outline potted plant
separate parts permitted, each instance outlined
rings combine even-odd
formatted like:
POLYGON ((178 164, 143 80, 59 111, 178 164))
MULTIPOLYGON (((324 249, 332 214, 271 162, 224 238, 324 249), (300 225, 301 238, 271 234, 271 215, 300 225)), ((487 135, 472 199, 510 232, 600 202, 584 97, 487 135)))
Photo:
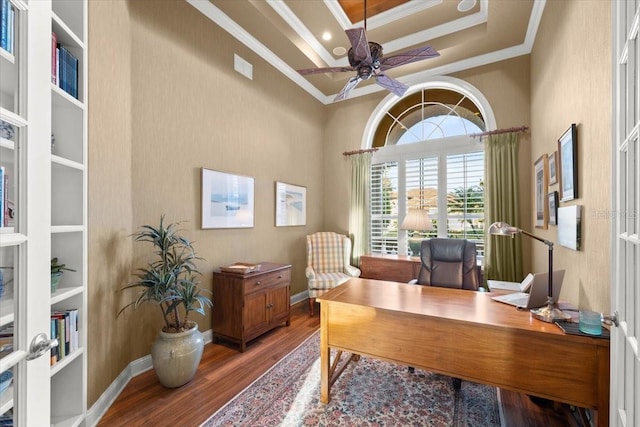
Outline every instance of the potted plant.
POLYGON ((194 312, 204 315, 206 307, 212 307, 212 301, 202 294, 197 278, 200 274, 194 262, 199 259, 190 241, 179 234, 178 223, 165 224, 162 214, 159 226, 143 225, 133 236, 135 241, 151 243, 154 249, 153 256, 145 268, 136 269, 135 280, 127 284, 123 289, 137 288, 139 291, 135 299, 120 310, 119 314, 129 307, 138 308, 143 302, 157 305, 164 321, 164 325, 152 347, 151 353, 153 366, 160 381, 164 386, 172 388, 182 386, 192 379, 200 362, 204 346, 204 341, 196 322, 189 318, 190 313, 194 312))
POLYGON ((66 271, 70 271, 75 272, 76 270, 66 267, 66 264, 60 264, 58 259, 59 258, 55 257, 51 259, 51 291, 52 293, 56 291, 58 287, 62 274, 66 271))

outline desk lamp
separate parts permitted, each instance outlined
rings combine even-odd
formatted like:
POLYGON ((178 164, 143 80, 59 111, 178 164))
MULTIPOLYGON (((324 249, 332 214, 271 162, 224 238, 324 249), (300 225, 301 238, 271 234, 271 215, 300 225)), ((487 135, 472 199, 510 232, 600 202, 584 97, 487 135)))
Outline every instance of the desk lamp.
POLYGON ((502 222, 495 222, 488 228, 488 233, 492 235, 510 236, 513 237, 519 233, 523 234, 543 243, 548 246, 548 289, 547 304, 541 308, 531 309, 531 315, 535 318, 552 324, 555 320, 566 319, 570 317, 554 306, 553 297, 553 243, 545 239, 540 238, 526 231, 502 222))
MULTIPOLYGON (((423 231, 432 230, 432 223, 429 218, 428 211, 423 209, 409 209, 408 213, 405 217, 400 227, 402 230, 423 231)), ((422 239, 409 238, 409 245, 413 256, 420 256, 420 248, 422 239)))

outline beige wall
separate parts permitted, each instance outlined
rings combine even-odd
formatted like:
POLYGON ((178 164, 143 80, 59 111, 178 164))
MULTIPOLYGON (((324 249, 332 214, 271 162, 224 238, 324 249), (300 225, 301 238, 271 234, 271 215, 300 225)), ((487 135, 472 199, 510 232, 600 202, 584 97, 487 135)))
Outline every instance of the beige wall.
MULTIPOLYGON (((531 86, 532 160, 557 149, 557 140, 571 123, 576 123, 578 132, 578 199, 560 203, 560 207, 577 204, 582 206, 582 248, 577 252, 556 244, 554 248, 554 267, 567 269, 561 297, 583 308, 590 308, 608 313, 610 306, 610 257, 611 139, 611 2, 592 0, 566 2, 555 1, 547 2, 531 59, 531 86)), ((532 258, 535 271, 544 271, 547 264, 547 252, 544 245, 536 245, 532 258)), ((557 243, 557 226, 549 226, 548 230, 536 230, 537 234, 557 243)), ((557 184, 549 187, 549 191, 558 190, 557 184)), ((533 194, 533 183, 529 188, 533 194)))
MULTIPOLYGON (((127 303, 128 295, 115 291, 127 281, 132 267, 141 262, 148 248, 133 246, 128 236, 141 224, 156 223, 163 212, 171 222, 184 220, 185 235, 193 239, 202 261, 203 287, 211 289, 211 271, 220 265, 236 261, 256 262, 268 260, 293 264, 292 294, 306 291, 304 235, 320 229, 348 232, 348 214, 350 163, 341 152, 360 148, 365 122, 386 93, 372 94, 325 107, 183 1, 121 0, 89 3, 89 299, 88 404, 89 408, 131 361, 148 354, 161 318, 155 311, 129 312, 115 319, 116 312, 127 303), (256 217, 253 229, 200 230, 200 171, 202 167, 255 177, 256 217), (274 228, 274 181, 282 181, 307 187, 308 207, 306 227, 274 228), (253 64, 254 80, 250 81, 232 70, 234 51, 253 64)), ((583 225, 583 250, 576 252, 556 246, 556 265, 568 269, 563 297, 575 303, 605 311, 608 306, 609 278, 609 222, 589 214, 609 207, 609 81, 609 4, 594 2, 547 2, 534 54, 454 74, 479 89, 491 104, 500 128, 530 124, 531 130, 520 138, 522 224, 532 224, 532 159, 555 149, 555 141, 571 122, 579 123, 580 199, 575 202, 585 206, 583 225)), ((545 270, 546 249, 525 241, 525 271, 545 270)), ((202 331, 211 328, 209 315, 199 319, 202 331)), ((540 233, 555 241, 554 228, 540 233)))
POLYGON ((132 244, 128 236, 132 231, 132 190, 131 186, 132 154, 131 79, 131 37, 127 2, 89 2, 89 76, 89 119, 88 123, 89 147, 88 191, 89 195, 88 218, 89 289, 88 302, 88 407, 92 404, 134 358, 129 350, 136 336, 137 319, 126 316, 114 322, 117 312, 125 303, 121 293, 116 293, 117 286, 127 281, 131 265, 132 244))
MULTIPOLYGON (((131 266, 142 262, 150 249, 142 244, 132 245, 129 236, 140 224, 157 224, 162 213, 171 221, 183 221, 184 234, 195 242, 196 253, 205 260, 200 263, 203 287, 211 290, 211 273, 217 266, 237 261, 251 262, 270 261, 292 264, 292 295, 306 290, 306 257, 304 236, 323 227, 322 141, 327 112, 321 104, 183 1, 131 1, 89 2, 90 48, 90 129, 89 337, 89 369, 88 402, 89 408, 130 362, 149 353, 161 321, 156 306, 114 317, 132 295, 115 291, 130 279, 131 266), (201 230, 201 167, 255 177, 255 228, 247 229, 201 230), (281 181, 307 187, 307 226, 275 228, 275 181, 281 181), (253 64, 253 81, 233 71, 234 51, 253 64)), ((210 329, 210 313, 197 319, 203 331, 210 329)))

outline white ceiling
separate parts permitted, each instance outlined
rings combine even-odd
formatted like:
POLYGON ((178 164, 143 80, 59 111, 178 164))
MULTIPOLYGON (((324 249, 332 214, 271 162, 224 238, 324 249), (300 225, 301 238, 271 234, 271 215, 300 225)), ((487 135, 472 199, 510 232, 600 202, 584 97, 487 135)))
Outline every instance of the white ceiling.
MULTIPOLYGON (((388 70, 387 74, 408 85, 419 82, 430 76, 448 74, 530 53, 546 0, 475 0, 444 0, 410 0, 379 14, 368 13, 366 25, 368 40, 381 44, 387 57, 406 50, 428 44, 440 52, 440 57, 424 60, 388 70), (459 6, 474 5, 469 11, 459 12, 459 6)), ((329 104, 355 72, 330 73, 302 76, 295 70, 306 68, 348 66, 346 54, 334 53, 335 48, 349 48, 350 44, 343 30, 363 26, 363 21, 351 22, 337 0, 185 0, 324 104, 329 104), (328 41, 321 39, 324 32, 331 32, 332 38, 328 41)), ((371 80, 360 83, 349 95, 350 98, 384 90, 371 80)))

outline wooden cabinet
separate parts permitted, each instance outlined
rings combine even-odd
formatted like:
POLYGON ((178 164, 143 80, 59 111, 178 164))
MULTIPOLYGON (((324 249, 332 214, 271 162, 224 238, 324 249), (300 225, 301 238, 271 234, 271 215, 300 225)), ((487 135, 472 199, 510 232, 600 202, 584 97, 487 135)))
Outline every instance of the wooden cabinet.
POLYGON ((212 311, 212 332, 214 340, 223 339, 239 344, 241 353, 245 350, 247 342, 280 325, 290 326, 290 265, 262 262, 260 270, 246 274, 231 273, 218 271, 213 272, 213 299, 214 307, 212 311))
POLYGON ((420 258, 400 255, 389 255, 371 254, 361 256, 360 261, 361 277, 371 279, 393 281, 406 283, 413 279, 417 279, 421 263, 420 258))

